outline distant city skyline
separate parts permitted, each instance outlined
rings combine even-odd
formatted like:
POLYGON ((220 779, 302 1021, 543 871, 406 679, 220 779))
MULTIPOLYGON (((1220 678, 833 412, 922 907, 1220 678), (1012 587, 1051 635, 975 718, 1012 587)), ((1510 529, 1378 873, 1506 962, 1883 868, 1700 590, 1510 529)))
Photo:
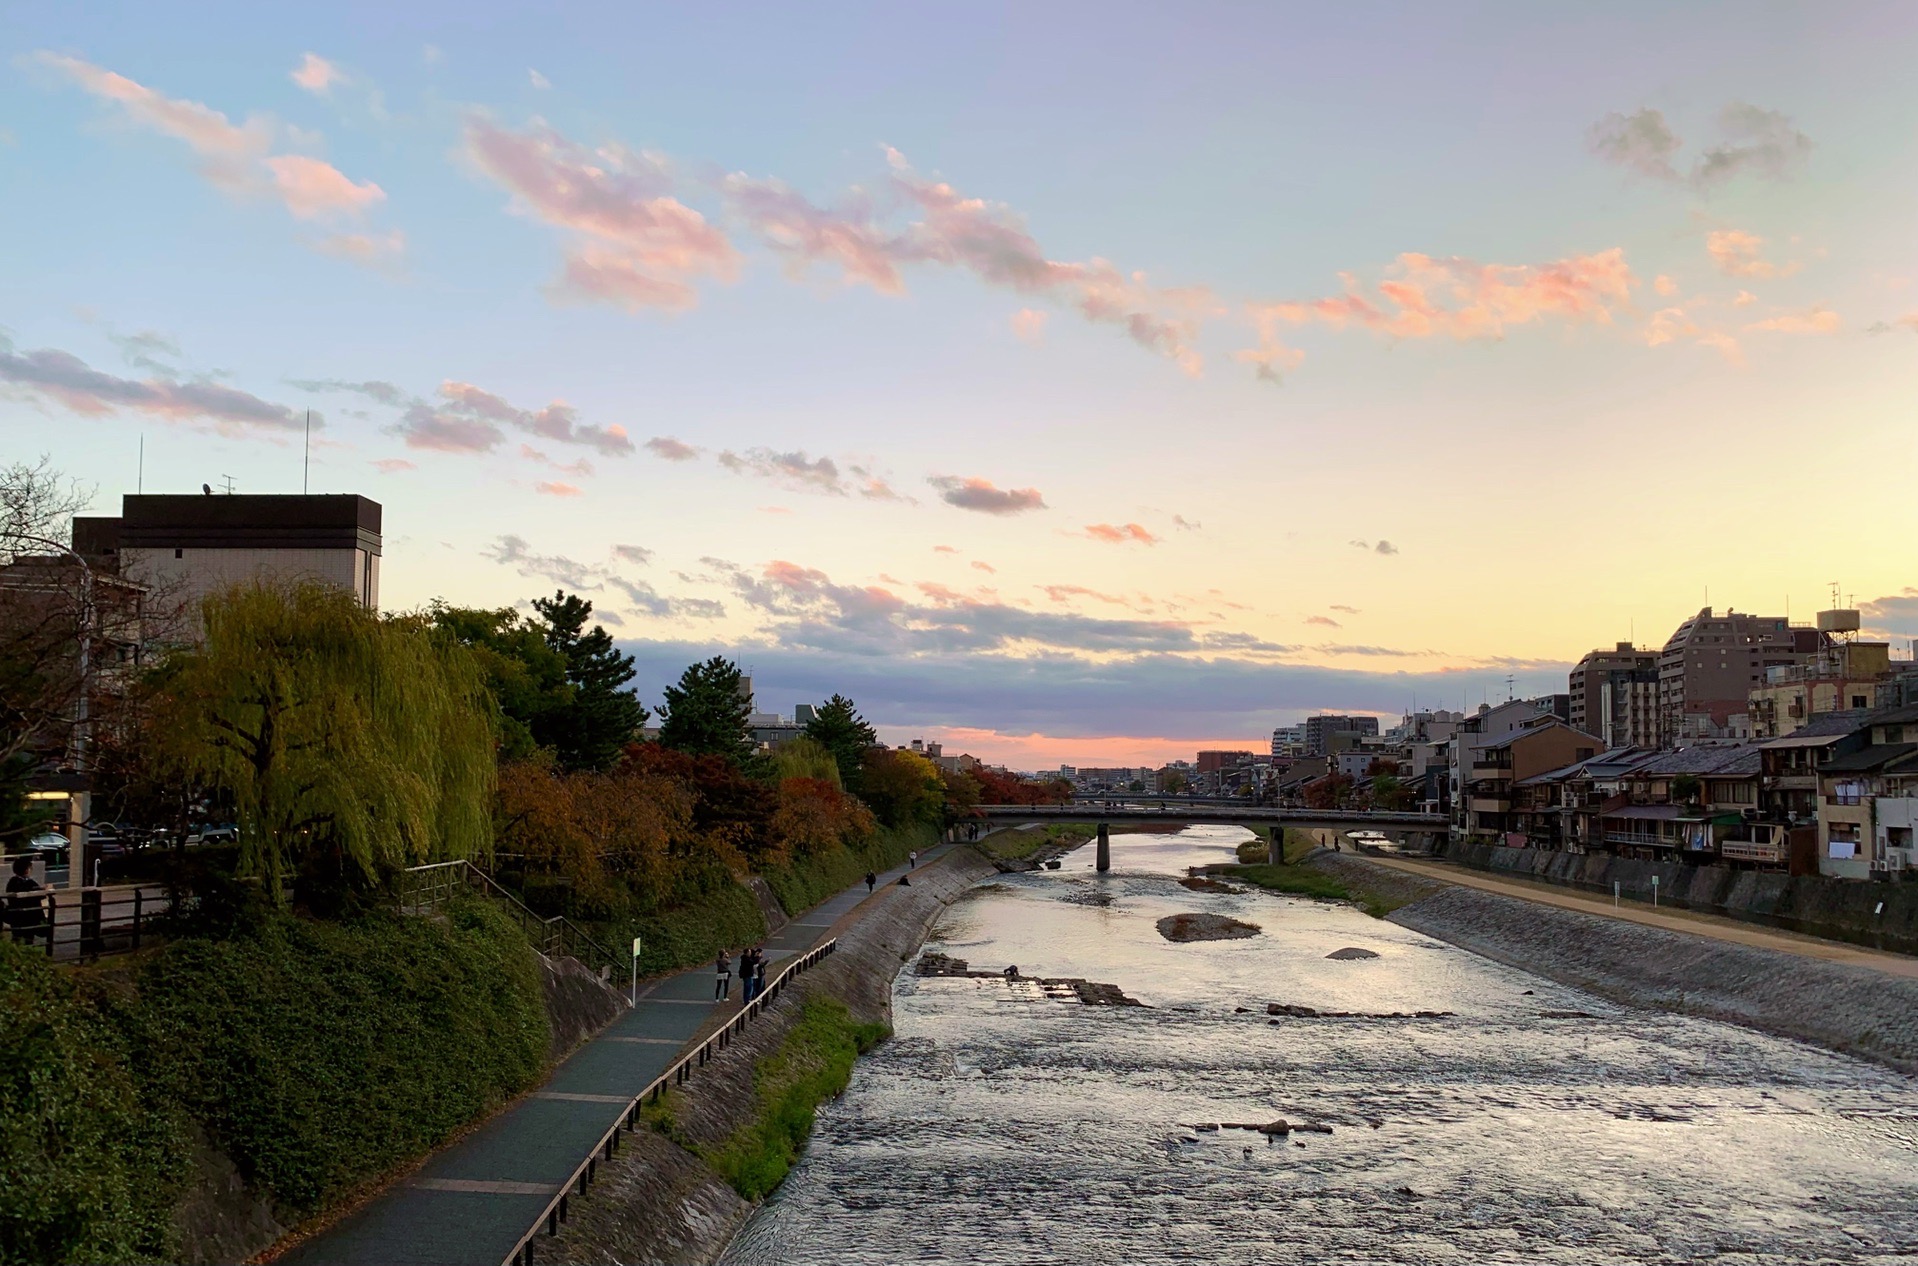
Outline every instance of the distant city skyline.
POLYGON ((647 704, 692 659, 733 654, 779 710, 842 690, 896 743, 921 736, 1011 767, 1143 764, 1204 747, 1244 747, 1316 710, 1396 714, 1558 691, 1582 654, 1627 638, 1654 647, 1704 605, 1808 619, 1838 580, 1880 638, 1918 637, 1917 508, 1898 477, 1918 454, 1918 95, 1904 64, 1918 21, 1911 5, 1623 6, 1576 14, 1523 5, 1127 9, 1110 6, 680 10, 340 5, 307 14, 244 6, 183 11, 12 5, 0 75, 0 440, 99 487, 98 512, 129 491, 299 492, 309 409, 312 491, 362 493, 387 507, 382 604, 510 605, 561 588, 583 593, 639 662, 647 704))

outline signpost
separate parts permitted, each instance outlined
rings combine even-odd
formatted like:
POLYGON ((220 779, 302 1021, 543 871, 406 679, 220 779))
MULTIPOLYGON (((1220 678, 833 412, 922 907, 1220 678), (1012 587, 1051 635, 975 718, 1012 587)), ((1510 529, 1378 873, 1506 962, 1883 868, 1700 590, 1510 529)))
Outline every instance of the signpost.
POLYGON ((641 953, 641 937, 635 936, 632 943, 631 994, 631 1005, 636 1006, 637 1000, 637 961, 641 953))
POLYGON ((1651 876, 1652 898, 1652 903, 1656 910, 1658 903, 1659 877, 1656 875, 1651 876))

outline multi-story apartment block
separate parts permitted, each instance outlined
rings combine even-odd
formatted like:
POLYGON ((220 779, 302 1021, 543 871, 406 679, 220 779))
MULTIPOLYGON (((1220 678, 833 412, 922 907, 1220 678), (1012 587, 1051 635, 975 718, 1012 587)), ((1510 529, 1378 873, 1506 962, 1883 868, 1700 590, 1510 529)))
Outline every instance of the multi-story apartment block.
POLYGON ((1271 755, 1275 757, 1293 757, 1305 754, 1305 727, 1301 725, 1276 727, 1272 732, 1271 755))
POLYGON ((1371 716, 1327 715, 1310 716, 1304 723, 1304 754, 1310 756, 1326 756, 1357 745, 1363 738, 1379 736, 1378 718, 1371 716))
POLYGON ((1599 744, 1595 736, 1576 730, 1557 718, 1548 716, 1479 745, 1472 753, 1463 799, 1463 826, 1467 837, 1500 839, 1523 830, 1517 815, 1522 803, 1530 800, 1519 792, 1519 785, 1534 777, 1598 755, 1599 744))
POLYGON ((1597 649, 1584 656, 1569 675, 1569 724, 1599 737, 1610 748, 1633 746, 1649 748, 1660 746, 1662 738, 1659 728, 1659 653, 1635 648, 1630 642, 1617 642, 1612 650, 1597 649))
POLYGON ((1747 716, 1750 691, 1762 683, 1767 669, 1806 663, 1829 639, 1814 628, 1792 626, 1786 617, 1742 614, 1730 610, 1718 615, 1708 606, 1682 623, 1658 654, 1658 701, 1660 742, 1671 743, 1692 734, 1737 732, 1733 718, 1747 716))

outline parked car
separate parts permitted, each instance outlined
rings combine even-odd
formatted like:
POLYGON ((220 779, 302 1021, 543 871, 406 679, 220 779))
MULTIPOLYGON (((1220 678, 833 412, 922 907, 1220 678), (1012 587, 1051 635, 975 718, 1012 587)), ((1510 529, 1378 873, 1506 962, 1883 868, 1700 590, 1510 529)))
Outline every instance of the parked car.
POLYGON ((65 835, 54 832, 45 832, 33 837, 26 846, 25 852, 41 857, 50 863, 67 861, 69 842, 65 835))
POLYGON ((215 844, 236 843, 238 839, 238 829, 236 824, 230 823, 204 825, 190 833, 188 839, 188 844, 215 844))

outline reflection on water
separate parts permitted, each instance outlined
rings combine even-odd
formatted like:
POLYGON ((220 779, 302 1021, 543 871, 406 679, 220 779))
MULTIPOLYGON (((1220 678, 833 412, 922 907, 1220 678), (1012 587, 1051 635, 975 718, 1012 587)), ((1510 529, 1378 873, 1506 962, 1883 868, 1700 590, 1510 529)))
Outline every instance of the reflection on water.
POLYGON ((1918 1259, 1918 1082, 1871 1065, 1720 1024, 1614 1006, 1341 907, 1259 893, 1202 895, 1173 882, 1191 864, 1228 859, 1243 830, 1195 827, 1175 835, 1113 837, 1114 872, 1098 877, 1084 848, 1058 871, 999 877, 949 909, 929 946, 984 968, 1115 983, 1146 1008, 1090 1008, 994 980, 898 977, 894 1039, 861 1064, 844 1099, 823 1109, 807 1156, 728 1250, 728 1263, 1319 1262, 1910 1262, 1918 1259), (1186 910, 1220 913, 1261 925, 1261 937, 1174 945, 1156 934, 1156 919, 1186 910), (1267 1019, 1267 1002, 1362 1013, 1452 1011, 1450 1018, 1267 1019), (1282 1118, 1334 1127, 1284 1138, 1192 1126, 1282 1118), (1341 947, 1375 950, 1377 959, 1327 960, 1341 947))

